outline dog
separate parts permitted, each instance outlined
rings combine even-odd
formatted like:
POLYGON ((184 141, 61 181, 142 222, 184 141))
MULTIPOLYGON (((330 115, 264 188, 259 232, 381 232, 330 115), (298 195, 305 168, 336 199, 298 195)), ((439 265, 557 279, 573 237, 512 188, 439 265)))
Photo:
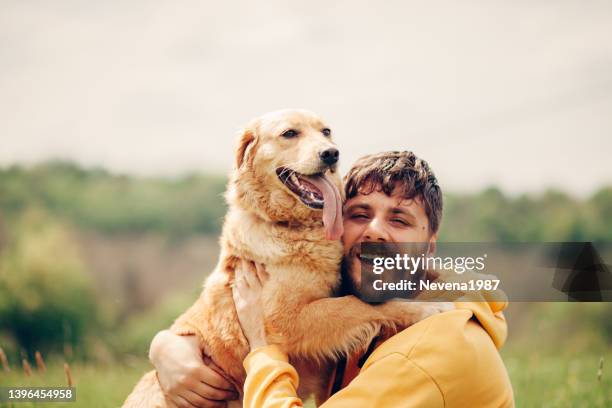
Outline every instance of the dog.
MULTIPOLYGON (((207 279, 199 298, 170 328, 174 333, 197 335, 203 353, 209 357, 241 391, 246 376, 242 363, 250 348, 240 328, 233 301, 231 286, 237 261, 244 259, 264 264, 269 275, 262 294, 267 340, 285 350, 300 373, 300 395, 304 397, 314 395, 319 402, 326 398, 326 377, 332 364, 340 357, 366 347, 380 331, 403 328, 429 315, 442 311, 444 305, 425 306, 407 302, 390 302, 380 307, 372 307, 353 296, 331 297, 340 284, 342 217, 343 188, 337 169, 339 153, 327 124, 314 113, 303 110, 284 110, 266 114, 249 122, 240 135, 236 152, 235 168, 228 181, 226 199, 229 207, 220 237, 221 251, 217 267, 207 279)), ((124 408, 165 407, 166 401, 154 371, 144 376, 124 403, 124 408)), ((231 401, 228 406, 241 406, 241 401, 231 401)))

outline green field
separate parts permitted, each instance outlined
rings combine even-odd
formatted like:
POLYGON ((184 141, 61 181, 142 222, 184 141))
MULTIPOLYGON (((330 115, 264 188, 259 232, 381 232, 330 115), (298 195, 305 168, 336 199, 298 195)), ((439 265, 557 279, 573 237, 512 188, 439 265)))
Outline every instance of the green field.
MULTIPOLYGON (((604 366, 603 375, 598 381, 598 369, 601 356, 585 354, 562 358, 554 356, 543 357, 539 354, 517 355, 504 355, 504 359, 511 378, 517 407, 612 407, 612 377, 609 366, 607 374, 604 366)), ((608 352, 605 358, 609 363, 612 359, 612 353, 608 352)))
MULTIPOLYGON (((612 368, 604 366, 601 380, 598 380, 598 369, 601 356, 588 354, 564 358, 556 356, 543 356, 539 354, 515 354, 503 353, 514 389, 517 407, 612 407, 612 368)), ((130 364, 92 365, 75 364, 71 366, 77 392, 77 401, 70 403, 53 403, 53 407, 73 407, 102 408, 120 406, 136 381, 149 368, 148 361, 138 360, 130 364)), ((0 381, 1 386, 13 385, 26 386, 66 386, 66 381, 62 364, 57 362, 51 364, 46 374, 42 376, 35 371, 32 377, 26 377, 21 369, 1 374, 0 381)), ((50 406, 47 403, 18 403, 12 404, 3 403, 0 408, 24 408, 50 406)), ((612 362, 612 352, 608 352, 604 358, 607 363, 612 362)))
MULTIPOLYGON (((23 408, 51 406, 56 407, 80 407, 97 408, 116 407, 120 406, 140 376, 150 368, 149 362, 143 359, 126 364, 97 365, 85 364, 74 364, 70 365, 77 397, 76 402, 54 403, 50 405, 46 402, 34 403, 0 403, 1 408, 23 408)), ((43 376, 34 369, 32 377, 27 377, 21 369, 14 369, 9 373, 0 373, 0 386, 46 386, 51 387, 68 386, 62 363, 58 361, 48 364, 48 370, 43 376)))
MULTIPOLYGON (((139 377, 150 367, 144 356, 155 333, 168 326, 197 298, 205 276, 213 269, 218 257, 218 236, 225 209, 222 194, 225 177, 197 174, 174 179, 132 177, 110 173, 102 169, 86 169, 70 163, 52 162, 29 167, 13 166, 0 169, 0 343, 13 367, 11 372, 0 371, 0 386, 66 386, 62 355, 68 355, 77 392, 77 403, 51 404, 55 407, 119 407, 139 377), (21 367, 21 359, 39 350, 49 359, 47 372, 26 377, 21 367)), ((510 335, 502 354, 510 375, 518 407, 612 407, 612 303, 511 303, 506 313, 510 335), (603 374, 598 380, 599 361, 604 358, 603 374)), ((450 242, 552 242, 577 241, 612 242, 612 186, 603 186, 589 197, 574 197, 559 191, 544 190, 537 194, 508 195, 494 187, 471 193, 447 193, 440 240, 450 242)), ((17 403, 13 407, 50 406, 46 403, 17 403)))

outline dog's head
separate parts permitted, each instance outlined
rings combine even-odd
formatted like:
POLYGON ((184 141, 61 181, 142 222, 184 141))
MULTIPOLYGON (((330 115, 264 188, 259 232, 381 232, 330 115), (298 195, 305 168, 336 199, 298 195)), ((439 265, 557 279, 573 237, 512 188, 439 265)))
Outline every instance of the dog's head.
POLYGON ((342 233, 342 221, 341 208, 342 204, 341 181, 337 171, 339 152, 332 140, 331 130, 323 120, 313 113, 305 110, 282 110, 264 115, 251 121, 245 128, 240 136, 236 153, 236 168, 230 181, 228 192, 228 201, 245 209, 256 213, 263 219, 274 222, 305 223, 322 218, 328 239, 338 239, 342 233))

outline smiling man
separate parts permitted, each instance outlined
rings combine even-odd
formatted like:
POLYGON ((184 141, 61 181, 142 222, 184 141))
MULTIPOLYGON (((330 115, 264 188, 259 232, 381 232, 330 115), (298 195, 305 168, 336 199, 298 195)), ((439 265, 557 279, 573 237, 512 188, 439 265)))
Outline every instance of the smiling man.
MULTIPOLYGON (((497 350, 505 342, 507 327, 502 312, 506 303, 485 301, 479 302, 455 302, 455 309, 431 316, 389 338, 377 337, 366 351, 339 363, 330 386, 330 398, 322 405, 326 407, 464 407, 468 406, 505 407, 514 405, 512 390, 505 368, 497 350)), ((364 242, 421 242, 429 253, 434 253, 442 214, 442 193, 435 177, 427 163, 410 152, 387 152, 364 157, 356 162, 345 178, 346 201, 344 205, 343 266, 343 295, 354 294, 360 283, 360 244, 364 242)), ((243 399, 245 407, 290 407, 303 405, 296 394, 299 380, 286 355, 275 345, 267 344, 264 332, 260 293, 263 267, 250 265, 246 263, 238 269, 234 296, 240 323, 252 349, 244 363, 247 374, 243 399)), ((203 363, 196 343, 166 331, 156 336, 151 348, 151 358, 158 371, 162 387, 176 404, 182 406, 222 406, 226 400, 233 397, 223 379, 203 363)))

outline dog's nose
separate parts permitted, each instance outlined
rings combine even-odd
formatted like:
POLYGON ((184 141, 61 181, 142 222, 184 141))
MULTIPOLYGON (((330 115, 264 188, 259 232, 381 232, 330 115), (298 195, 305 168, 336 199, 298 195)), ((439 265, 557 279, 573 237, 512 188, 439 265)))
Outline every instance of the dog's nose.
POLYGON ((331 166, 337 162, 339 158, 339 153, 338 149, 334 148, 328 148, 328 149, 321 151, 319 155, 320 155, 320 159, 326 164, 331 166))

